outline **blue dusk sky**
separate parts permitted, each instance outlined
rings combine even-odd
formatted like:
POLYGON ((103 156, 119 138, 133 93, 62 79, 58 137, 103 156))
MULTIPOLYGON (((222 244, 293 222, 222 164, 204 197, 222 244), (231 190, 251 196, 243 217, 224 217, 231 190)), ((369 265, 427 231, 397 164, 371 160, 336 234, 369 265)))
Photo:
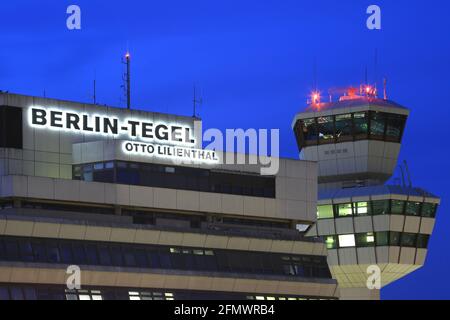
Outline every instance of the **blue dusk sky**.
POLYGON ((192 115, 192 93, 194 83, 198 86, 204 101, 199 111, 205 128, 279 128, 281 132, 281 156, 298 158, 295 139, 290 126, 295 113, 304 108, 309 93, 313 87, 315 63, 318 87, 325 93, 330 89, 362 84, 367 66, 369 80, 381 84, 383 76, 387 77, 389 98, 411 109, 400 158, 409 162, 413 184, 442 197, 435 232, 431 240, 428 258, 423 268, 385 288, 382 293, 383 299, 450 299, 450 278, 445 276, 450 268, 449 208, 450 190, 449 148, 450 88, 450 2, 446 0, 388 0, 317 0, 311 1, 289 0, 166 0, 162 1, 36 0, 1 1, 0 38, 0 89, 23 94, 49 97, 86 102, 92 101, 92 80, 97 78, 97 98, 99 103, 117 106, 125 106, 121 89, 123 66, 120 59, 128 48, 132 56, 132 103, 134 108, 186 115, 192 115), (366 8, 372 4, 380 5, 382 12, 382 30, 369 31, 366 27, 366 8), (69 31, 66 26, 66 9, 71 3, 81 7, 81 31, 69 31), (374 63, 376 49, 378 53, 378 68, 374 63))

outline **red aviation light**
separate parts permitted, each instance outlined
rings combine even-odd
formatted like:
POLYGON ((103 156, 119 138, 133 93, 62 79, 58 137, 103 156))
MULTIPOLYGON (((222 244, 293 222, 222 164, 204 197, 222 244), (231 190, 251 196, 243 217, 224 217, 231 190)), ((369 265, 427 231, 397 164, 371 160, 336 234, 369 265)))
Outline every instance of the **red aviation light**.
POLYGON ((320 92, 316 91, 315 91, 311 93, 311 104, 316 105, 320 104, 320 98, 321 100, 320 92))

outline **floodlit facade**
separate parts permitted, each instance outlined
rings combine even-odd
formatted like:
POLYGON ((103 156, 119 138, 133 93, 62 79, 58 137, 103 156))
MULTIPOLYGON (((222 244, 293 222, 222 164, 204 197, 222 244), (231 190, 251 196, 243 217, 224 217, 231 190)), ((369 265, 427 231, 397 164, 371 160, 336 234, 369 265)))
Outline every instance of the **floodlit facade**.
POLYGON ((409 110, 391 101, 377 98, 373 88, 367 87, 358 95, 354 88, 336 102, 321 103, 317 95, 305 111, 297 114, 293 122, 293 127, 298 143, 301 159, 318 162, 318 221, 308 232, 308 236, 321 238, 326 243, 328 251, 328 262, 334 279, 338 281, 341 299, 380 299, 379 285, 384 286, 420 268, 425 262, 429 238, 433 231, 437 208, 441 199, 426 191, 412 186, 407 180, 407 167, 402 169, 404 182, 399 185, 386 185, 387 180, 392 176, 396 167, 404 130, 409 110))
POLYGON ((261 165, 226 165, 220 163, 225 155, 201 149, 201 121, 195 118, 115 108, 19 95, 0 93, 0 299, 74 299, 97 300, 103 299, 160 300, 185 299, 333 299, 338 297, 337 282, 332 277, 328 266, 326 244, 314 238, 306 237, 303 230, 317 221, 317 162, 279 159, 279 173, 272 176, 261 175, 261 165))

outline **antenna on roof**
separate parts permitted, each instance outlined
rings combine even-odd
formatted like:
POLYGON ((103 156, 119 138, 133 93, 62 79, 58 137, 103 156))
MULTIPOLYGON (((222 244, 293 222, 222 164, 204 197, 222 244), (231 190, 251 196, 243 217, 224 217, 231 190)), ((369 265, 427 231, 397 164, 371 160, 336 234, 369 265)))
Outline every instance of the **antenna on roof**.
POLYGON ((196 88, 195 84, 194 83, 193 94, 193 116, 194 118, 197 117, 196 108, 197 110, 197 105, 201 105, 203 102, 202 98, 197 99, 196 88))
POLYGON ((375 88, 377 88, 378 78, 378 50, 379 49, 375 48, 374 65, 374 70, 375 84, 375 88))
POLYGON ((96 97, 96 72, 94 69, 94 73, 93 88, 93 104, 97 104, 96 97))
POLYGON ((127 109, 131 109, 131 86, 130 69, 131 57, 129 52, 127 49, 127 53, 125 54, 125 58, 126 59, 121 62, 126 65, 126 72, 123 76, 124 85, 124 89, 127 103, 127 109))
POLYGON ((403 161, 405 168, 405 169, 407 176, 408 180, 408 184, 409 188, 412 188, 412 183, 410 174, 408 165, 406 160, 404 160, 404 163, 403 161))
POLYGON ((318 89, 317 72, 317 62, 316 57, 314 57, 313 66, 313 83, 314 91, 317 91, 318 89))
POLYGON ((386 76, 383 80, 383 86, 384 90, 383 88, 384 94, 384 100, 387 100, 388 99, 387 94, 387 79, 386 76))

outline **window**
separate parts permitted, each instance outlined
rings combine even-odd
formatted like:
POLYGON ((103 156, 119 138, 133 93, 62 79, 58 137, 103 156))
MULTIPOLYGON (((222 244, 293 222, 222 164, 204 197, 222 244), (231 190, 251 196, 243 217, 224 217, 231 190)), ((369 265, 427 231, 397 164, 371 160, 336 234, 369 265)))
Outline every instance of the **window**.
POLYGON ((317 144, 318 136, 317 126, 316 121, 315 119, 306 119, 302 121, 301 129, 302 127, 302 132, 304 139, 306 145, 313 145, 317 144))
POLYGON ((352 205, 351 203, 349 204, 340 204, 336 205, 337 209, 337 213, 338 217, 346 217, 351 216, 353 215, 352 210, 352 205))
POLYGON ((355 235, 353 234, 349 235, 340 235, 338 236, 339 240, 339 246, 340 248, 355 247, 356 242, 355 241, 355 235))
POLYGON ((375 215, 384 215, 389 214, 389 200, 378 200, 372 202, 372 214, 375 215))
POLYGON ((391 246, 400 246, 400 239, 401 233, 397 232, 390 232, 390 236, 389 243, 391 246))
POLYGON ((370 112, 370 134, 372 139, 380 140, 384 140, 384 135, 386 123, 385 113, 375 112, 370 112))
POLYGON ((376 238, 376 245, 379 246, 388 246, 389 244, 389 232, 377 232, 376 235, 375 240, 376 238))
POLYGON ((435 218, 436 214, 437 206, 436 204, 427 203, 423 203, 422 206, 422 216, 424 217, 435 218))
POLYGON ((346 114, 342 115, 337 115, 336 118, 336 136, 337 142, 339 142, 352 141, 353 139, 353 127, 352 114, 346 114))
POLYGON ((324 240, 327 247, 327 249, 336 249, 337 247, 337 237, 335 236, 326 236, 324 240))
POLYGON ((375 246, 375 237, 374 233, 364 233, 360 234, 356 234, 356 246, 359 247, 366 247, 375 246))
POLYGON ((333 207, 333 205, 321 205, 323 206, 318 206, 318 219, 325 219, 334 218, 333 207))
POLYGON ((389 114, 387 118, 386 135, 386 141, 399 142, 400 142, 402 137, 404 126, 405 126, 406 118, 405 116, 394 114, 389 114))
POLYGON ((417 248, 421 248, 425 249, 428 248, 429 238, 431 237, 428 235, 420 234, 418 235, 417 236, 417 248))
POLYGON ((319 140, 319 144, 334 143, 334 136, 335 134, 333 116, 328 116, 330 117, 320 117, 317 119, 318 127, 319 140))
POLYGON ((404 214, 405 202, 405 201, 396 200, 392 200, 391 203, 391 214, 397 214, 402 215, 404 214))
POLYGON ((367 202, 359 202, 355 203, 355 214, 359 216, 365 216, 369 214, 369 210, 368 209, 369 203, 367 202))
POLYGON ((404 233, 403 233, 401 237, 401 245, 405 247, 416 247, 416 242, 417 236, 416 234, 404 233))
POLYGON ((368 116, 366 112, 362 112, 360 113, 356 113, 353 115, 354 119, 354 130, 355 138, 356 140, 367 139, 368 137, 368 116))
POLYGON ((421 210, 421 203, 419 202, 408 202, 407 201, 406 206, 405 214, 411 216, 420 216, 421 210))

